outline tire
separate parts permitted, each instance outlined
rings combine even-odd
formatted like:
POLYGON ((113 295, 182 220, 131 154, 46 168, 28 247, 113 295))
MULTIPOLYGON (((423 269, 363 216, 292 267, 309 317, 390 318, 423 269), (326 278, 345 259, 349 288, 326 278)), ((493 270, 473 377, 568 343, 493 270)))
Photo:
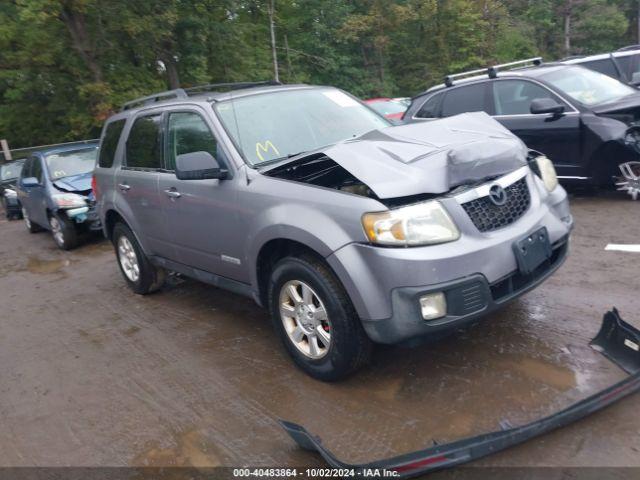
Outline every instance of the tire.
POLYGON ((28 215, 28 213, 24 207, 22 207, 22 215, 25 225, 26 226, 28 231, 33 234, 39 232, 43 230, 40 226, 32 222, 31 221, 28 215))
POLYGON ((117 223, 114 228, 112 237, 119 268, 127 284, 132 291, 138 294, 143 295, 152 293, 160 289, 164 284, 166 277, 166 271, 159 267, 154 266, 148 259, 142 250, 135 236, 127 225, 121 223, 117 223))
POLYGON ((278 262, 272 272, 269 284, 269 308, 274 327, 289 354, 297 365, 309 375, 321 381, 335 381, 345 378, 366 364, 371 356, 373 344, 366 334, 355 310, 346 292, 338 280, 325 263, 321 260, 309 255, 299 257, 287 257, 278 262), (296 290, 299 301, 295 301, 291 288, 296 290), (286 314, 281 314, 281 305, 286 314), (302 298, 306 291, 307 299, 302 298))
POLYGON ((0 200, 0 205, 1 205, 4 212, 5 212, 5 216, 7 220, 11 220, 12 215, 10 214, 8 209, 7 207, 6 200, 3 195, 3 197, 0 200))
POLYGON ((78 245, 78 233, 75 226, 72 221, 62 215, 57 213, 51 215, 49 219, 51 233, 56 244, 61 250, 70 250, 74 248, 78 245))

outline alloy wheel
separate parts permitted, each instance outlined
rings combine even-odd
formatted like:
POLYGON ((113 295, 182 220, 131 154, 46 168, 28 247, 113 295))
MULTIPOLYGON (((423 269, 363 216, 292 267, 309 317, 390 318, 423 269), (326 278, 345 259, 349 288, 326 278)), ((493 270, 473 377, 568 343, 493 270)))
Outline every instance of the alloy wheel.
POLYGON ((297 280, 292 280, 282 286, 279 298, 279 308, 281 320, 289 339, 302 354, 311 359, 319 359, 324 357, 329 351, 331 344, 331 327, 324 304, 312 288, 304 282, 297 280))
POLYGON ((128 279, 132 282, 137 282, 140 277, 140 268, 136 253, 130 240, 125 236, 121 236, 118 241, 118 258, 123 271, 128 279))
POLYGON ((54 215, 50 219, 50 225, 52 234, 55 241, 60 247, 64 246, 65 241, 64 234, 61 223, 54 215))

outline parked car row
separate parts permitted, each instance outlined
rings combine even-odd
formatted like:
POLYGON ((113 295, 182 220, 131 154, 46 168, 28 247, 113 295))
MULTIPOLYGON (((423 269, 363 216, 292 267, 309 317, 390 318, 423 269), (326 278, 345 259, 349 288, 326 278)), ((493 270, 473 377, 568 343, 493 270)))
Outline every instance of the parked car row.
POLYGON ((437 337, 474 322, 545 281, 565 260, 573 222, 566 193, 558 181, 608 187, 622 165, 635 182, 624 186, 631 194, 638 184, 640 92, 614 78, 570 63, 544 63, 537 58, 454 75, 412 99, 400 126, 395 118, 405 108, 406 100, 381 98, 364 102, 337 88, 267 82, 214 85, 158 93, 129 102, 106 122, 99 142, 42 150, 25 160, 14 192, 29 231, 50 230, 59 248, 73 248, 82 233, 101 230, 114 246, 117 262, 126 283, 138 295, 159 291, 170 271, 248 296, 268 309, 286 350, 300 367, 315 378, 335 381, 365 365, 375 343, 417 343, 428 337, 437 337))

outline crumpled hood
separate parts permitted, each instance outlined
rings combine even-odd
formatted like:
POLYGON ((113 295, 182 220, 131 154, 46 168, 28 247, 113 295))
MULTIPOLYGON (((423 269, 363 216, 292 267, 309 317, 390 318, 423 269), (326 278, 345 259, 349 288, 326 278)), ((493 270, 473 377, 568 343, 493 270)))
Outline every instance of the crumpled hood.
POLYGON ((527 164, 527 147, 514 135, 484 112, 462 114, 444 119, 391 127, 370 132, 362 136, 326 148, 322 152, 364 183, 380 198, 392 198, 420 194, 440 194, 462 184, 508 173, 527 164))
POLYGON ((612 113, 621 111, 634 110, 640 110, 640 92, 632 95, 626 96, 621 99, 614 102, 609 102, 604 104, 596 105, 591 108, 594 113, 599 114, 612 113))
POLYGON ((88 173, 74 176, 66 177, 53 181, 53 185, 57 188, 64 191, 69 192, 83 192, 90 191, 92 187, 91 188, 92 173, 88 173))

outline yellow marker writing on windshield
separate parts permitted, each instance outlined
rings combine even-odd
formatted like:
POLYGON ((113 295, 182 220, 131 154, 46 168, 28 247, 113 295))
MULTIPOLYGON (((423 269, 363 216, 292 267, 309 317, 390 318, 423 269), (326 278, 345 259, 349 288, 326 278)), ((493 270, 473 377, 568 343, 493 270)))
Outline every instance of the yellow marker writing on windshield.
POLYGON ((264 161, 263 153, 268 153, 271 149, 276 155, 280 155, 278 150, 271 141, 267 140, 264 144, 259 142, 256 143, 256 154, 258 158, 262 161, 264 161))

